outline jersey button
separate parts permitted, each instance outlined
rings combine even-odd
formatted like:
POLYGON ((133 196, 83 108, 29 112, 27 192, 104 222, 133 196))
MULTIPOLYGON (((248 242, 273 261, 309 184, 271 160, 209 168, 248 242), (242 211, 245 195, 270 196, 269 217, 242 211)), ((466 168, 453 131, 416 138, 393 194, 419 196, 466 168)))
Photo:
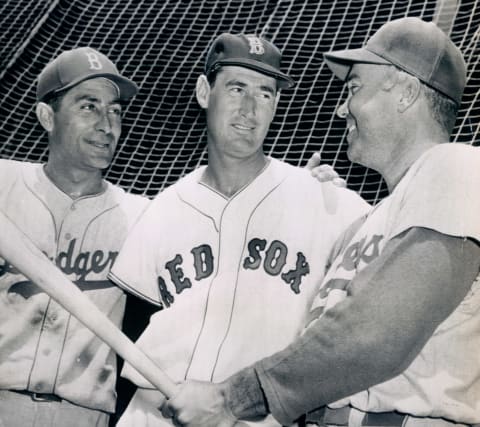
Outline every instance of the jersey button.
POLYGON ((70 240, 72 237, 70 233, 66 233, 65 235, 65 239, 68 240, 70 240))
POLYGON ((73 204, 72 204, 70 209, 73 211, 76 210, 76 206, 73 204))

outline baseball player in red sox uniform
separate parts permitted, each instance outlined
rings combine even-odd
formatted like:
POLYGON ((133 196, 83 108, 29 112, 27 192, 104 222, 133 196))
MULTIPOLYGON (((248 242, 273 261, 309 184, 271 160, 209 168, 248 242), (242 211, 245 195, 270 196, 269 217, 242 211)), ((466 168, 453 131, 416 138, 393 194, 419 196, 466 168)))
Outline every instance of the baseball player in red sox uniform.
MULTIPOLYGON (((38 80, 36 113, 49 138, 49 155, 46 165, 0 159, 0 209, 120 328, 124 312, 125 293, 106 278, 129 228, 146 204, 147 199, 127 194, 121 189, 102 179, 101 170, 109 165, 118 141, 121 129, 121 102, 128 100, 138 90, 134 83, 119 74, 115 66, 106 56, 91 48, 83 47, 63 53, 45 67, 38 80)), ((1 259, 0 266, 0 426, 10 427, 47 426, 108 426, 109 415, 115 410, 116 355, 108 347, 12 265, 1 259)))
MULTIPOLYGON (((341 232, 356 218, 370 208, 355 192, 313 179, 309 171, 297 168, 263 154, 263 141, 274 115, 280 88, 293 86, 292 80, 280 70, 281 53, 273 44, 256 36, 223 34, 214 41, 207 56, 205 72, 197 81, 197 99, 207 115, 208 165, 197 169, 157 196, 130 233, 111 272, 111 278, 121 286, 163 307, 161 311, 152 316, 148 327, 137 343, 149 356, 177 382, 186 378, 219 381, 241 368, 288 345, 299 332, 324 272, 330 250, 341 232)), ((149 393, 138 391, 117 426, 152 426, 173 425, 158 409, 161 400, 151 405, 146 397, 149 393)), ((122 374, 142 388, 152 386, 128 364, 122 374)), ((280 425, 271 417, 257 424, 268 426, 280 425)))
POLYGON ((436 25, 416 18, 403 18, 383 25, 363 48, 324 54, 327 64, 337 77, 347 82, 349 96, 337 113, 347 121, 348 155, 350 159, 378 170, 386 180, 390 194, 365 217, 355 223, 339 242, 338 252, 315 300, 304 333, 287 348, 234 375, 222 384, 186 383, 179 386, 166 407, 185 426, 232 426, 236 418, 245 419, 270 412, 286 426, 310 410, 328 405, 320 425, 337 426, 429 427, 470 426, 480 423, 480 282, 478 278, 480 262, 480 151, 477 147, 448 143, 466 82, 466 67, 460 51, 436 25))

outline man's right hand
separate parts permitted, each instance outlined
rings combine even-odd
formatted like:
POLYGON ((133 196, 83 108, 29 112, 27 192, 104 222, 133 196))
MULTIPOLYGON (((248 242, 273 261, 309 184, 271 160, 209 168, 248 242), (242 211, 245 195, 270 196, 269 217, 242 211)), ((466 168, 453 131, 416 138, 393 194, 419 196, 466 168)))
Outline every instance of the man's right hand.
POLYGON ((306 169, 310 170, 313 177, 315 177, 318 181, 323 182, 331 182, 335 185, 339 187, 346 187, 346 181, 338 175, 338 174, 333 168, 333 167, 327 164, 321 164, 321 159, 320 154, 317 152, 312 155, 312 157, 307 161, 306 169))
POLYGON ((180 425, 186 427, 227 427, 240 426, 244 423, 237 423, 237 420, 227 406, 221 384, 216 384, 205 382, 191 380, 178 384, 172 397, 166 400, 161 409, 163 416, 172 419, 175 425, 180 425))

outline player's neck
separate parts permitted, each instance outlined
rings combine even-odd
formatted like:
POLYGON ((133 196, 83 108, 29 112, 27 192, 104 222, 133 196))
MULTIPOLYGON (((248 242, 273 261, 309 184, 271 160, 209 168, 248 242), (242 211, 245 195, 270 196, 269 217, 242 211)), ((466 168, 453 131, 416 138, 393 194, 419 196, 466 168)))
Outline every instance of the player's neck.
POLYGON ((409 144, 406 144, 403 150, 396 152, 390 161, 383 170, 379 171, 386 182, 389 192, 392 192, 410 168, 426 151, 442 142, 449 142, 436 139, 428 138, 428 136, 419 137, 409 144))
POLYGON ((68 170, 61 168, 53 167, 51 163, 44 164, 44 171, 49 180, 63 192, 73 199, 77 199, 84 196, 93 195, 101 193, 104 189, 105 184, 102 178, 101 172, 100 170, 92 172, 68 170))
POLYGON ((212 188, 226 197, 231 197, 254 180, 265 168, 268 164, 270 160, 266 156, 262 156, 254 159, 247 159, 243 160, 233 159, 217 159, 209 157, 209 162, 201 179, 202 183, 212 188))

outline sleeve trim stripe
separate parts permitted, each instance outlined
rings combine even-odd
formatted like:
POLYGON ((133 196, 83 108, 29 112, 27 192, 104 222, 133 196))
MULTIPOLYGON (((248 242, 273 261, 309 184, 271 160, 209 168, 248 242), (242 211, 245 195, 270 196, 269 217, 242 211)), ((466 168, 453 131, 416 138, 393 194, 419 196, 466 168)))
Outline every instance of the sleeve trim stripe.
POLYGON ((140 292, 134 288, 130 286, 125 282, 121 280, 118 276, 115 276, 111 271, 108 275, 108 278, 111 280, 120 287, 126 291, 153 304, 154 305, 163 308, 163 304, 160 302, 151 298, 148 296, 140 292))

